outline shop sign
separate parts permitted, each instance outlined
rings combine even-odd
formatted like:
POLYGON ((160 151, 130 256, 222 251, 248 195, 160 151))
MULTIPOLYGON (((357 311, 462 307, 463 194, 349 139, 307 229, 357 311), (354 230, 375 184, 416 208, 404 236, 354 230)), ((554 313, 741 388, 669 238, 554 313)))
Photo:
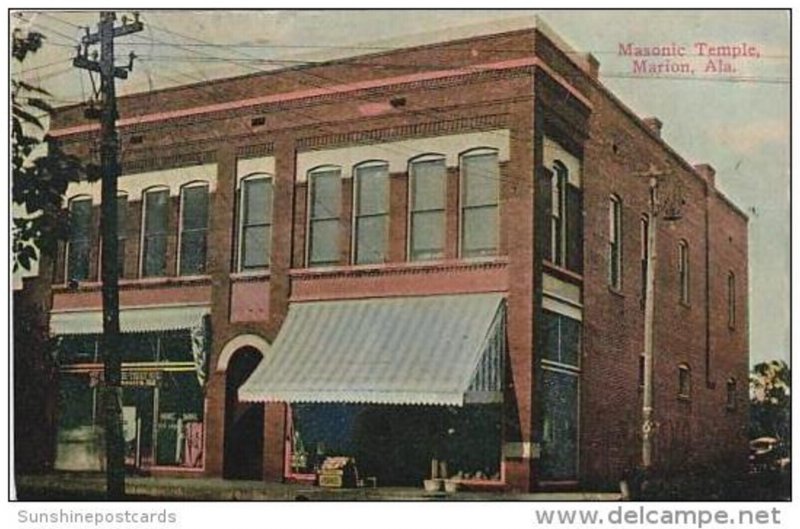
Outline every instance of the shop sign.
MULTIPOLYGON (((121 382, 122 386, 131 387, 154 387, 159 385, 162 375, 162 371, 135 371, 123 370, 121 374, 121 382)), ((97 386, 101 385, 104 379, 104 371, 94 371, 90 373, 90 386, 97 386)))

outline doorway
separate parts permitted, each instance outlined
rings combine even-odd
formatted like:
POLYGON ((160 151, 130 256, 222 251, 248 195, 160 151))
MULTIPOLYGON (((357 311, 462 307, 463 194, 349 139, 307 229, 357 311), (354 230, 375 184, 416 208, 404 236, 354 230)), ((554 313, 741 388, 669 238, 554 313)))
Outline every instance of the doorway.
POLYGON ((239 402, 238 390, 255 369, 262 359, 262 353, 251 347, 245 347, 236 351, 229 361, 226 372, 225 429, 223 471, 223 477, 227 479, 262 480, 264 425, 264 407, 262 403, 239 402))

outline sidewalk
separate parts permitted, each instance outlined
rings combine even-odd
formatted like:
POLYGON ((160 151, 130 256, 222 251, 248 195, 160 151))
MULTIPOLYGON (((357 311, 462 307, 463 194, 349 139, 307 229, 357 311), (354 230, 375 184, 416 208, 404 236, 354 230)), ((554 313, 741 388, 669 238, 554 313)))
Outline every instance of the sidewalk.
MULTIPOLYGON (((421 488, 386 487, 355 489, 324 489, 304 484, 267 483, 258 481, 235 481, 216 478, 173 478, 129 476, 126 480, 126 491, 132 500, 145 501, 386 501, 607 501, 621 500, 619 493, 562 492, 544 493, 460 492, 451 494, 441 493, 427 493, 421 488)), ((102 501, 105 488, 105 475, 97 473, 54 473, 40 476, 19 476, 16 482, 16 498, 23 501, 56 500, 85 501, 102 501)))

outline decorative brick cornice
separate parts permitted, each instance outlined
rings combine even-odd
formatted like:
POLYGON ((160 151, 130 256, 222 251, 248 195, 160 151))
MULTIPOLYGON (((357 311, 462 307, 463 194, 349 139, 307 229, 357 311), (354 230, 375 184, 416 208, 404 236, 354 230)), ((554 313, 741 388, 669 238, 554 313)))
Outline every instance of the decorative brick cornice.
POLYGON ((377 143, 399 138, 432 136, 460 132, 466 130, 475 131, 490 130, 503 127, 507 121, 507 114, 502 113, 488 115, 451 119, 412 124, 378 128, 368 130, 347 132, 335 134, 322 134, 298 139, 297 146, 298 151, 319 149, 325 147, 333 147, 345 145, 377 143))
POLYGON ((274 143, 270 141, 271 142, 260 143, 249 145, 238 146, 236 152, 236 157, 240 159, 246 159, 272 155, 274 151, 274 143))
POLYGON ((128 161, 123 161, 122 166, 122 174, 144 172, 196 165, 204 165, 216 162, 216 150, 208 150, 210 151, 174 154, 160 157, 144 157, 128 161))

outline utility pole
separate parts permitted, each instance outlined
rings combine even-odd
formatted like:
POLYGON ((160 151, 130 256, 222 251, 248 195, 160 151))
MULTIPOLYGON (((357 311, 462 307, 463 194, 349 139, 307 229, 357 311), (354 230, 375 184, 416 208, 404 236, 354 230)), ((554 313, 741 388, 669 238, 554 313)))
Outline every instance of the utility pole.
POLYGON ((121 500, 125 495, 124 442, 122 428, 121 404, 122 400, 121 367, 118 276, 118 257, 117 180, 120 171, 118 157, 118 138, 116 128, 117 110, 115 88, 115 78, 126 78, 133 65, 134 55, 130 54, 128 67, 115 67, 114 62, 114 38, 141 31, 144 27, 135 13, 133 23, 128 24, 127 17, 123 17, 123 26, 114 27, 115 13, 111 11, 102 11, 97 33, 87 33, 82 39, 83 54, 78 47, 78 56, 72 61, 75 67, 99 73, 101 78, 100 143, 101 175, 102 180, 101 199, 101 221, 102 253, 101 271, 103 314, 103 333, 101 341, 101 351, 104 365, 103 402, 105 423, 107 496, 108 500, 121 500), (100 61, 88 60, 88 46, 100 43, 100 61))
POLYGON ((663 212, 665 220, 676 220, 680 218, 677 207, 673 204, 660 204, 658 196, 659 179, 669 173, 657 170, 652 164, 646 172, 636 173, 636 176, 645 177, 649 179, 649 203, 647 241, 644 327, 644 348, 642 422, 642 467, 644 471, 651 470, 653 463, 653 438, 655 434, 656 424, 653 418, 654 405, 653 398, 655 300, 655 284, 657 261, 657 226, 659 217, 663 212))

